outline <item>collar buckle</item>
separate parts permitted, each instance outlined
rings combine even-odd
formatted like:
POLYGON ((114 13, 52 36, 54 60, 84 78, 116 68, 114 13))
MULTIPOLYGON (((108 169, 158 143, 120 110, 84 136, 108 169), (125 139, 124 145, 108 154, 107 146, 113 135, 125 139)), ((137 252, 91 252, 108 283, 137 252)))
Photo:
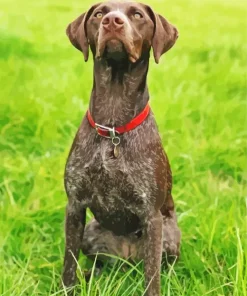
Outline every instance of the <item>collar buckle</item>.
POLYGON ((115 127, 109 127, 105 126, 95 123, 95 128, 98 134, 98 135, 102 136, 106 138, 112 139, 116 138, 116 133, 119 134, 115 129, 115 127), (109 134, 109 136, 107 136, 107 131, 109 134))

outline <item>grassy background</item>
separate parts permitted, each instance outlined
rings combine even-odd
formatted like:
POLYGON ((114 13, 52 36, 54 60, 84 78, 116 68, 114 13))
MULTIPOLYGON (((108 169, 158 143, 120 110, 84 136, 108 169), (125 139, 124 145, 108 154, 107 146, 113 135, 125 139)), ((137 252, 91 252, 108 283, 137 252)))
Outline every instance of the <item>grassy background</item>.
MULTIPOLYGON (((179 224, 183 232, 181 261, 162 275, 162 295, 225 295, 246 296, 247 268, 246 249, 246 138, 247 134, 246 76, 246 6, 242 0, 189 0, 146 1, 157 11, 165 16, 180 29, 180 37, 175 47, 163 57, 160 65, 155 65, 152 57, 149 79, 152 107, 157 119, 164 145, 171 162, 174 178, 174 196, 179 217, 179 224)), ((0 279, 0 294, 17 296, 24 295, 64 295, 57 287, 62 266, 64 242, 63 222, 66 197, 63 186, 63 172, 66 158, 76 130, 87 107, 92 81, 92 60, 84 64, 82 55, 71 46, 65 34, 66 25, 91 5, 91 1, 46 0, 28 1, 0 0, 0 128, 0 279)), ((143 276, 140 268, 135 272, 131 269, 125 272, 116 268, 106 270, 101 277, 96 277, 87 288, 81 278, 82 295, 121 296, 141 295, 143 276)), ((85 266, 85 260, 81 259, 81 264, 85 266)))

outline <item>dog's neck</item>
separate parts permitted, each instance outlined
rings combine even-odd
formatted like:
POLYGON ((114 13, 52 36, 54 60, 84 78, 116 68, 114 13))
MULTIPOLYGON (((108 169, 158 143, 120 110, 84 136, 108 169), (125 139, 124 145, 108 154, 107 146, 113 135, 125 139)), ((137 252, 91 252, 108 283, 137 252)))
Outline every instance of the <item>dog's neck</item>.
POLYGON ((102 125, 111 126, 120 126, 126 124, 142 111, 148 102, 149 96, 148 89, 146 83, 149 61, 149 53, 135 63, 131 63, 126 59, 118 61, 107 59, 101 59, 99 60, 95 59, 94 64, 94 82, 90 102, 90 111, 95 122, 102 125))

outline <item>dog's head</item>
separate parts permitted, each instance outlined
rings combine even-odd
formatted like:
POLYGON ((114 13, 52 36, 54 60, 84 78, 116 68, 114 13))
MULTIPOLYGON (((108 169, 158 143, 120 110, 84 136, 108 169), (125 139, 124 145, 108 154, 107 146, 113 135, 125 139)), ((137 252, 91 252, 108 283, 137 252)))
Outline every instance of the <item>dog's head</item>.
POLYGON ((117 60, 126 57, 133 63, 137 61, 144 52, 149 52, 152 46, 156 63, 158 63, 161 55, 170 49, 175 43, 178 36, 178 30, 164 18, 158 14, 154 13, 152 9, 148 6, 143 4, 132 2, 123 2, 111 1, 94 5, 85 13, 81 15, 67 27, 66 32, 72 44, 79 50, 83 52, 85 61, 88 61, 89 49, 89 44, 93 54, 96 58, 103 57, 115 59, 117 60))

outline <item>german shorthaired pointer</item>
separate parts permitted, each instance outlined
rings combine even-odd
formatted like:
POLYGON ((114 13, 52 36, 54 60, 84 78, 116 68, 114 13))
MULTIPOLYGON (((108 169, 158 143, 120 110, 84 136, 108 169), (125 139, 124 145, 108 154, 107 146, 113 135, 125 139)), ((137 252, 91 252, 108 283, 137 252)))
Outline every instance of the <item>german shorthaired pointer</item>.
MULTIPOLYGON (((173 46, 178 36, 177 29, 148 6, 140 3, 112 1, 96 4, 70 24, 67 29, 67 34, 72 44, 83 53, 86 62, 91 48, 94 61, 94 78, 89 107, 76 135, 67 161, 65 173, 65 186, 68 197, 65 228, 66 232, 66 241, 63 276, 64 286, 73 286, 76 281, 76 264, 80 250, 91 258, 98 253, 107 253, 134 260, 144 259, 146 290, 146 296, 160 296, 160 275, 162 254, 179 257, 180 233, 177 223, 172 194, 172 176, 168 159, 163 149, 154 116, 148 104, 149 94, 146 82, 149 64, 150 50, 152 46, 156 64, 161 56, 173 46), (95 218, 86 225, 86 208, 91 210, 95 218)), ((106 259, 99 255, 98 259, 106 259)))

